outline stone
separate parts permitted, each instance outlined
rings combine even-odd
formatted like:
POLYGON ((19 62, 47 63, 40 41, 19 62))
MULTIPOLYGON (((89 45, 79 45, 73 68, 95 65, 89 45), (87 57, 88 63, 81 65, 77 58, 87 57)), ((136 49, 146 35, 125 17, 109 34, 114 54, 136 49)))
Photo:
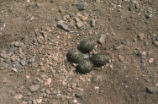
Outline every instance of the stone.
POLYGON ((54 0, 50 0, 50 3, 54 3, 54 0))
POLYGON ((15 54, 13 54, 10 58, 11 62, 13 62, 17 60, 17 58, 15 54))
POLYGON ((96 67, 100 67, 107 64, 109 62, 110 58, 108 55, 102 54, 96 54, 92 56, 91 55, 90 59, 94 65, 96 67))
POLYGON ((104 90, 99 90, 99 93, 104 93, 104 90))
POLYGON ((98 76, 94 76, 91 78, 91 82, 93 82, 94 83, 102 80, 102 76, 100 75, 98 76))
POLYGON ((158 65, 158 60, 154 60, 154 65, 158 65))
POLYGON ((17 100, 23 99, 21 98, 24 97, 20 94, 18 94, 13 97, 17 100))
POLYGON ((13 54, 16 49, 13 45, 12 48, 11 46, 8 52, 10 53, 8 54, 13 54))
POLYGON ((154 62, 154 58, 150 58, 149 61, 150 65, 151 64, 154 62))
POLYGON ((99 86, 95 86, 94 88, 95 90, 99 90, 100 89, 99 86))
POLYGON ((102 1, 100 0, 93 0, 97 3, 100 3, 102 1))
POLYGON ((99 44, 104 44, 105 43, 106 35, 107 34, 100 34, 100 35, 97 41, 99 44))
POLYGON ((84 56, 83 57, 83 53, 82 53, 77 49, 76 48, 69 50, 69 52, 67 53, 67 57, 68 61, 76 63, 78 63, 83 60, 84 56))
POLYGON ((48 86, 51 84, 52 80, 53 79, 49 78, 45 81, 45 85, 48 86))
POLYGON ((148 19, 150 19, 153 15, 151 13, 147 13, 146 15, 145 13, 145 18, 148 19))
POLYGON ((33 101, 29 100, 28 103, 29 104, 33 104, 33 101))
POLYGON ((29 88, 30 91, 32 92, 36 92, 40 87, 38 84, 36 85, 31 85, 29 88))
POLYGON ((14 45, 12 46, 18 47, 22 47, 24 44, 25 43, 18 41, 16 41, 12 43, 14 45))
POLYGON ((40 3, 35 3, 35 7, 39 8, 41 6, 40 3))
POLYGON ((143 34, 145 33, 139 33, 137 37, 138 37, 139 40, 143 40, 145 35, 143 34))
POLYGON ((81 92, 77 92, 75 95, 76 98, 82 98, 83 94, 81 92))
POLYGON ((92 69, 93 71, 94 66, 92 62, 89 60, 84 60, 80 62, 77 67, 76 71, 82 74, 84 74, 89 73, 92 69))
POLYGON ((29 104, 25 101, 22 101, 22 104, 29 104))
POLYGON ((122 39, 121 44, 125 45, 129 45, 129 41, 127 40, 123 40, 122 39))
POLYGON ((153 46, 154 44, 157 48, 158 46, 158 40, 154 40, 156 41, 153 41, 153 46))
POLYGON ((12 71, 17 73, 19 71, 15 68, 12 68, 12 71))
POLYGON ((28 60, 28 63, 31 64, 35 62, 35 57, 34 56, 28 60))
POLYGON ((96 44, 97 43, 93 40, 91 39, 86 39, 82 40, 78 46, 78 48, 81 52, 86 53, 88 53, 93 50, 96 44))
POLYGON ((74 98, 73 103, 77 104, 78 102, 76 98, 75 100, 74 98))
POLYGON ((87 6, 88 5, 84 2, 80 2, 82 3, 79 3, 76 5, 78 10, 81 11, 81 10, 85 10, 87 6))
POLYGON ((158 92, 158 88, 156 87, 148 87, 147 86, 146 91, 151 94, 158 92))
POLYGON ((57 17, 55 17, 55 21, 57 22, 61 20, 60 19, 57 15, 57 17))
POLYGON ((90 26, 93 27, 95 27, 96 21, 95 23, 95 19, 92 19, 90 22, 90 26))
POLYGON ((22 65, 18 63, 14 63, 16 64, 13 64, 13 67, 17 68, 15 69, 19 69, 23 66, 22 65))
POLYGON ((8 55, 5 51, 1 50, 0 53, 0 57, 6 59, 8 58, 8 55))
POLYGON ((68 15, 64 15, 63 17, 63 21, 64 20, 66 21, 70 19, 70 15, 66 14, 68 15))
POLYGON ((57 22, 57 27, 58 27, 66 31, 67 32, 71 31, 70 30, 70 29, 66 23, 64 22, 66 21, 60 20, 58 21, 57 22))
POLYGON ((131 11, 135 10, 136 8, 135 4, 131 2, 129 5, 128 10, 131 11))
POLYGON ((77 20, 76 26, 79 30, 80 29, 84 26, 83 22, 79 20, 78 22, 77 20))
POLYGON ((26 65, 26 62, 23 58, 22 60, 21 58, 20 63, 22 66, 26 65))
POLYGON ((40 99, 36 99, 36 102, 39 104, 43 103, 42 102, 42 98, 38 98, 40 99))
POLYGON ((125 61, 125 57, 121 55, 119 55, 119 59, 122 63, 123 62, 125 61))
POLYGON ((155 33, 154 35, 153 33, 152 40, 152 44, 157 47, 158 47, 158 38, 155 33))
POLYGON ((32 104, 38 104, 35 98, 32 102, 32 104))

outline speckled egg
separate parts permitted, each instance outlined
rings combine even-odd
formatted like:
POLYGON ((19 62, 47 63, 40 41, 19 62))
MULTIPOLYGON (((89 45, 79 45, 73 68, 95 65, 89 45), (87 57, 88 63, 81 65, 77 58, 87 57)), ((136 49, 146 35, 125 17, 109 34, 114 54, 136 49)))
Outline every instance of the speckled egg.
POLYGON ((82 74, 84 74, 89 73, 92 69, 93 71, 94 66, 92 62, 89 60, 84 60, 80 62, 77 67, 76 71, 82 74))
POLYGON ((82 53, 77 49, 76 48, 69 50, 69 52, 67 53, 67 57, 68 61, 76 63, 78 63, 84 59, 83 53, 82 53))
POLYGON ((86 53, 88 53, 93 50, 94 46, 96 45, 96 41, 95 41, 91 39, 85 39, 83 40, 82 40, 78 46, 78 48, 81 52, 86 53))
POLYGON ((90 59, 94 65, 96 67, 100 67, 107 64, 109 61, 110 57, 108 55, 102 54, 96 54, 92 56, 91 55, 90 59))

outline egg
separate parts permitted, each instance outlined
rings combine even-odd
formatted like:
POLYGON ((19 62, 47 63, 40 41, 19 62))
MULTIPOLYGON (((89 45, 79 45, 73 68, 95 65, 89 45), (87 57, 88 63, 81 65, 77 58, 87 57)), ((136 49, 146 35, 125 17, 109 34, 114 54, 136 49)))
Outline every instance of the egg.
POLYGON ((78 63, 84 59, 84 57, 83 53, 82 53, 76 48, 69 50, 68 54, 67 52, 67 57, 68 61, 75 63, 78 63))
POLYGON ((102 54, 96 54, 90 57, 90 61, 92 61, 92 63, 93 63, 95 67, 100 67, 107 64, 109 61, 110 57, 108 55, 102 54))
POLYGON ((96 44, 96 41, 95 41, 91 39, 86 39, 82 40, 78 46, 78 48, 81 52, 86 53, 88 53, 93 50, 96 44))
POLYGON ((84 60, 80 62, 77 67, 76 71, 82 74, 84 74, 89 73, 92 69, 93 71, 94 66, 92 62, 89 60, 84 60))

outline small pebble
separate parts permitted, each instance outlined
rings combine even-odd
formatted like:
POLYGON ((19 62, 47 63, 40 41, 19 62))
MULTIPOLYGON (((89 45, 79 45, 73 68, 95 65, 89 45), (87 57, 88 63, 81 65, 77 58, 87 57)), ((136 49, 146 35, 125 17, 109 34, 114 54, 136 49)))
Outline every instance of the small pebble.
POLYGON ((76 98, 80 98, 84 95, 80 92, 77 92, 75 95, 76 98))
POLYGON ((26 65, 26 61, 22 59, 21 59, 20 63, 22 66, 26 65))
POLYGON ((48 86, 51 84, 52 80, 53 79, 49 78, 45 81, 45 85, 48 86))
POLYGON ((20 94, 16 95, 13 97, 17 100, 23 99, 21 98, 24 97, 20 94))
POLYGON ((41 104, 42 103, 42 99, 40 98, 35 100, 38 102, 36 103, 41 104))
POLYGON ((125 45, 129 45, 129 41, 127 40, 123 40, 122 39, 121 44, 125 45))
POLYGON ((99 86, 95 86, 94 88, 95 90, 99 90, 99 86))
POLYGON ((119 60, 122 62, 126 61, 125 60, 124 56, 120 55, 119 56, 119 60))
POLYGON ((139 33, 138 35, 138 39, 141 40, 143 40, 145 35, 143 34, 145 33, 139 33))
POLYGON ((105 44, 106 34, 100 34, 100 35, 97 41, 99 44, 105 44))
POLYGON ((39 8, 41 6, 40 3, 35 3, 35 6, 39 8))
POLYGON ((102 76, 101 75, 99 76, 95 76, 91 78, 91 82, 97 82, 102 80, 102 76))
POLYGON ((77 99, 74 99, 73 102, 76 103, 78 102, 77 99))
POLYGON ((31 92, 35 92, 41 87, 39 85, 33 85, 29 87, 29 88, 31 92))
POLYGON ((148 93, 152 94, 157 92, 158 90, 158 88, 156 87, 147 87, 146 90, 148 93))
POLYGON ((90 26, 93 27, 95 27, 95 22, 96 24, 95 19, 92 19, 90 22, 90 26))
POLYGON ((95 0, 96 3, 100 3, 102 1, 100 0, 95 0))
POLYGON ((84 26, 83 22, 79 20, 78 22, 77 20, 76 26, 79 30, 80 29, 84 26))
POLYGON ((8 54, 4 51, 0 51, 0 57, 5 59, 8 58, 8 54))
POLYGON ((153 46, 154 44, 157 48, 158 46, 158 40, 154 40, 153 42, 153 46))
POLYGON ((50 0, 50 3, 54 3, 54 0, 50 0))
POLYGON ((22 101, 22 104, 29 104, 25 101, 22 101))
POLYGON ((85 2, 81 2, 83 3, 79 3, 76 5, 78 10, 81 11, 81 10, 85 10, 87 5, 85 2))
POLYGON ((15 68, 12 68, 12 71, 17 73, 19 71, 15 68))
POLYGON ((35 57, 33 57, 29 59, 28 62, 30 64, 34 63, 35 61, 35 57))
POLYGON ((32 104, 37 104, 37 102, 35 98, 32 102, 32 104))
POLYGON ((149 61, 150 64, 152 64, 154 60, 154 58, 150 58, 149 61))
POLYGON ((145 18, 148 19, 150 19, 153 15, 149 13, 147 13, 146 15, 145 13, 145 18))
POLYGON ((129 11, 132 11, 136 9, 136 8, 135 4, 131 2, 128 8, 129 11))
POLYGON ((14 45, 12 46, 19 47, 20 47, 24 45, 24 43, 18 41, 11 43, 14 45))
POLYGON ((66 21, 60 20, 58 21, 57 22, 57 27, 58 27, 68 32, 70 31, 70 29, 66 23, 64 22, 66 21))

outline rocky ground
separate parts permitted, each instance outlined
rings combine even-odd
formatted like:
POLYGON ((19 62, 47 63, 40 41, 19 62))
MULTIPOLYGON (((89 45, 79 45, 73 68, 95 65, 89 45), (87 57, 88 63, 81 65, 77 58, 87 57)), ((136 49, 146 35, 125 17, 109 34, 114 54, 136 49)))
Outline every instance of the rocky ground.
POLYGON ((0 104, 158 104, 158 5, 158 0, 0 0, 0 78, 1 76, 0 85, 0 104), (102 67, 97 68, 89 73, 85 74, 76 73, 76 64, 69 62, 66 57, 67 52, 78 45, 80 41, 87 38, 95 39, 98 43, 95 47, 92 53, 107 53, 111 58, 109 63, 102 67))

